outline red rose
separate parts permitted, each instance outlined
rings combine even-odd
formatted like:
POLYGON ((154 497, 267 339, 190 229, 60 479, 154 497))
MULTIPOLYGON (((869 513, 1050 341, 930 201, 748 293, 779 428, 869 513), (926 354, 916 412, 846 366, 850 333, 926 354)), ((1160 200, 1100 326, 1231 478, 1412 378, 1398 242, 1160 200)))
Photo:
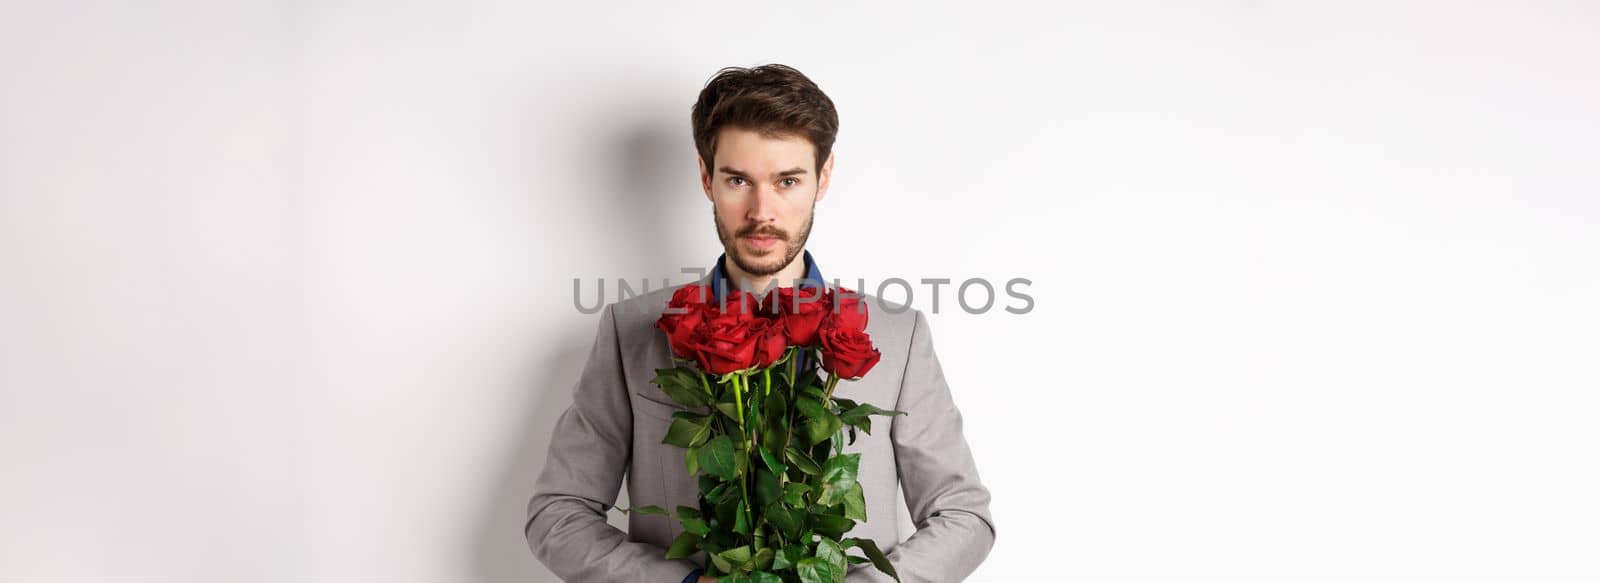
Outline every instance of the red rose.
POLYGON ((787 339, 785 321, 776 319, 758 319, 752 322, 754 333, 759 335, 754 366, 762 368, 769 367, 784 355, 789 343, 787 339))
POLYGON ((770 317, 774 316, 778 314, 778 307, 777 294, 780 290, 788 288, 769 287, 761 295, 751 294, 757 301, 756 312, 760 315, 770 317))
POLYGON ((674 355, 683 359, 693 358, 691 340, 698 325, 705 319, 705 303, 710 295, 708 286, 698 285, 687 285, 676 290, 656 325, 668 335, 670 346, 674 355))
POLYGON ((786 328, 788 343, 799 346, 809 346, 816 344, 818 330, 829 311, 828 295, 824 289, 813 287, 792 287, 777 289, 777 311, 786 328))
POLYGON ((721 324, 728 324, 746 322, 757 318, 760 307, 754 295, 746 291, 730 290, 728 294, 721 301, 707 300, 707 304, 711 310, 707 317, 712 321, 721 324))
POLYGON ((874 347, 868 334, 854 329, 826 326, 819 332, 822 348, 822 367, 834 376, 845 379, 858 379, 865 375, 881 358, 880 352, 874 347))
POLYGON ((707 310, 704 306, 688 306, 687 313, 676 319, 675 327, 668 331, 669 345, 676 356, 683 359, 689 359, 694 358, 695 345, 698 334, 705 322, 707 310))
POLYGON ((868 321, 867 305, 863 302, 860 294, 846 288, 841 287, 836 290, 830 290, 829 299, 830 308, 824 324, 828 327, 865 332, 868 321))
POLYGON ((755 363, 756 349, 762 335, 756 329, 756 321, 731 322, 719 322, 713 318, 701 323, 691 341, 693 352, 700 365, 702 371, 719 375, 751 367, 755 363))
POLYGON ((705 304, 710 300, 711 296, 709 285, 694 285, 692 284, 683 286, 674 291, 668 305, 672 307, 681 307, 691 305, 705 304))

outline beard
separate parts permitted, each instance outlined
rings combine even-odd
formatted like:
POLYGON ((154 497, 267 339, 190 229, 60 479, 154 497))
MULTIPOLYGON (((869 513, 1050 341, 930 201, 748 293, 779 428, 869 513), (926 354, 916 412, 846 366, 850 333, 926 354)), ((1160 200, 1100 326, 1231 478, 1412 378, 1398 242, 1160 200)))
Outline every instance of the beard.
POLYGON ((732 260, 737 267, 752 276, 759 277, 774 275, 793 262, 800 253, 808 239, 813 225, 815 201, 798 234, 793 236, 775 227, 747 226, 731 234, 725 226, 713 204, 713 218, 719 238, 724 246, 726 255, 732 260), (751 235, 762 235, 778 237, 782 243, 781 254, 779 249, 775 248, 758 255, 754 253, 747 255, 743 246, 739 245, 738 238, 751 235))

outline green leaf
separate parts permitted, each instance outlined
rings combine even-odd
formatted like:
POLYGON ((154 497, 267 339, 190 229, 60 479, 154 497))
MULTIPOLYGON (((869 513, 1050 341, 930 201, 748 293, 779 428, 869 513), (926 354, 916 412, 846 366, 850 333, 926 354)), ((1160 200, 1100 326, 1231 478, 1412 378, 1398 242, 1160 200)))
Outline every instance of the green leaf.
POLYGON ((789 545, 777 551, 771 568, 775 570, 781 570, 790 568, 797 564, 799 560, 806 557, 806 549, 800 545, 789 545))
MULTIPOLYGON (((702 539, 701 545, 701 549, 706 552, 708 556, 726 549, 731 548, 742 542, 737 540, 738 536, 722 528, 719 528, 712 531, 702 539)), ((710 573, 708 575, 716 576, 710 573)))
POLYGON ((709 416, 683 412, 674 412, 673 419, 666 435, 661 442, 685 448, 695 447, 703 443, 710 433, 709 416))
POLYGON ((746 563, 752 557, 751 548, 749 545, 742 546, 720 552, 713 556, 725 560, 730 566, 730 568, 723 568, 720 562, 717 566, 725 572, 732 572, 738 569, 738 567, 746 563))
POLYGON ((716 578, 719 583, 782 583, 782 579, 777 575, 770 572, 762 571, 757 571, 746 574, 744 573, 735 573, 716 578))
POLYGON ((810 374, 804 377, 805 384, 801 384, 800 395, 821 402, 827 394, 821 386, 820 381, 813 370, 810 374))
POLYGON ((739 499, 735 511, 733 532, 743 534, 751 534, 751 525, 749 521, 749 515, 745 500, 739 499))
POLYGON ((783 475, 787 469, 787 465, 780 461, 777 456, 772 453, 765 447, 761 447, 758 451, 767 468, 777 475, 783 475))
POLYGON ((771 447, 774 452, 781 451, 781 448, 785 447, 789 439, 789 429, 781 419, 778 423, 769 423, 764 425, 761 429, 760 435, 761 443, 767 447, 771 447))
POLYGON ((675 538, 664 557, 670 559, 684 558, 692 555, 698 551, 698 545, 702 537, 692 532, 685 531, 675 538))
POLYGON ((697 452, 697 448, 689 448, 685 450, 685 463, 687 474, 691 476, 695 475, 699 469, 697 452))
POLYGON ((838 416, 822 407, 821 403, 808 397, 802 397, 796 400, 796 407, 802 414, 805 419, 803 425, 802 437, 807 445, 815 444, 829 437, 841 427, 842 422, 838 416))
POLYGON ((870 404, 860 404, 844 409, 840 416, 847 424, 854 420, 868 420, 869 415, 891 416, 898 415, 909 415, 905 412, 896 410, 885 410, 870 404))
POLYGON ((835 583, 840 577, 830 562, 814 557, 808 557, 798 561, 796 571, 803 583, 835 583))
POLYGON ((762 571, 756 571, 749 573, 734 573, 715 578, 718 583, 782 583, 782 579, 777 575, 770 572, 762 571))
POLYGON ((791 447, 786 449, 784 453, 787 460, 803 473, 811 475, 820 475, 822 470, 808 455, 795 448, 791 447))
POLYGON ((752 558, 743 565, 753 571, 759 571, 769 568, 774 561, 775 555, 775 551, 771 548, 762 548, 751 557, 752 558))
POLYGON ((815 399, 808 396, 801 396, 795 400, 795 407, 801 414, 804 418, 818 418, 822 417, 829 412, 824 409, 819 399, 815 399))
POLYGON ((697 407, 707 405, 709 401, 701 384, 700 373, 694 369, 683 367, 665 369, 656 369, 656 376, 652 382, 660 387, 670 397, 676 402, 688 407, 697 407))
POLYGON ((859 429, 869 434, 870 436, 871 418, 847 418, 841 417, 841 422, 848 427, 859 429))
POLYGON ((820 443, 826 440, 838 430, 842 424, 838 418, 830 413, 826 417, 819 419, 808 419, 803 425, 803 432, 807 441, 812 444, 820 443))
POLYGON ((866 507, 864 497, 864 489, 859 481, 854 483, 843 499, 846 517, 864 522, 868 520, 866 512, 866 507))
MULTIPOLYGON (((803 525, 798 512, 790 509, 779 503, 773 503, 765 508, 764 514, 766 521, 788 539, 794 539, 803 525)), ((782 565, 774 568, 782 569, 782 565)))
POLYGON ((747 425, 755 425, 762 419, 759 415, 762 410, 762 405, 764 398, 759 382, 752 379, 751 387, 745 395, 743 399, 745 407, 745 418, 747 425))
POLYGON ((734 479, 737 465, 734 447, 732 439, 726 435, 719 435, 706 443, 699 451, 698 456, 701 467, 708 474, 727 480, 734 479))
POLYGON ((819 386, 820 382, 817 368, 809 368, 799 374, 794 384, 795 387, 799 387, 799 394, 804 394, 808 391, 814 391, 815 398, 820 401, 824 394, 819 386))
POLYGON ((819 442, 811 446, 806 452, 815 460, 825 460, 837 454, 833 453, 834 447, 831 438, 819 442))
POLYGON ((766 420, 770 424, 774 423, 781 419, 785 418, 787 413, 787 401, 783 391, 774 390, 770 396, 767 396, 762 409, 766 420))
POLYGON ((847 540, 852 541, 863 550, 867 557, 879 571, 889 575, 898 582, 898 576, 892 564, 872 539, 853 537, 847 540))
POLYGON ((825 515, 834 517, 843 518, 844 512, 842 504, 838 504, 830 506, 826 506, 814 503, 805 509, 809 512, 816 515, 825 515))
POLYGON ((822 538, 817 544, 816 558, 826 561, 832 564, 838 574, 843 575, 847 568, 848 564, 845 558, 844 552, 837 542, 828 538, 822 538))
POLYGON ((853 453, 836 456, 828 459, 823 468, 822 479, 823 488, 818 500, 819 504, 826 506, 837 504, 842 501, 856 481, 860 457, 860 453, 853 453))
POLYGON ((636 513, 646 515, 654 514, 665 515, 669 514, 666 510, 658 506, 652 505, 647 505, 643 506, 636 506, 628 509, 616 508, 625 514, 636 513))
MULTIPOLYGON (((733 482, 723 482, 708 490, 704 495, 705 499, 715 504, 719 504, 729 499, 731 495, 737 493, 737 489, 733 487, 733 482)), ((708 476, 708 478, 715 479, 708 476)))
POLYGON ((798 482, 789 482, 784 485, 784 502, 790 506, 797 508, 804 508, 806 505, 805 496, 813 491, 810 485, 798 482))
POLYGON ((724 401, 716 403, 716 408, 724 415, 728 418, 736 420, 740 417, 738 407, 736 403, 729 401, 724 401))
POLYGON ((781 499, 783 492, 775 475, 767 470, 757 470, 755 481, 755 505, 763 508, 772 503, 781 499))
POLYGON ((683 525, 685 531, 694 533, 701 536, 708 534, 710 529, 708 525, 704 520, 699 510, 688 506, 678 506, 677 510, 679 522, 683 525))
MULTIPOLYGON (((709 554, 708 557, 719 572, 730 573, 734 570, 733 564, 719 555, 715 554, 709 554)), ((718 579, 719 582, 727 580, 726 576, 718 579)))
POLYGON ((742 500, 739 496, 738 488, 730 488, 731 495, 724 496, 723 500, 716 502, 713 508, 719 528, 717 532, 726 532, 730 525, 735 524, 739 511, 739 504, 742 500))
POLYGON ((710 531, 710 526, 702 519, 695 518, 691 519, 679 519, 685 528, 685 532, 693 533, 702 537, 708 535, 710 531))
POLYGON ((808 523, 817 533, 830 538, 838 538, 854 527, 854 521, 848 518, 826 514, 810 513, 808 517, 808 523))

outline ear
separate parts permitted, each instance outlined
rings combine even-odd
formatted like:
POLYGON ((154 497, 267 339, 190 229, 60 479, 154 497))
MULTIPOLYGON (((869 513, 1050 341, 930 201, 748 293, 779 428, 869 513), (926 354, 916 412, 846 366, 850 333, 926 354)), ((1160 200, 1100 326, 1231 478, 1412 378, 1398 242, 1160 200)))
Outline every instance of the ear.
POLYGON ((701 184, 706 197, 710 201, 714 202, 712 191, 712 178, 707 170, 707 166, 702 156, 696 155, 697 166, 700 177, 701 184))
POLYGON ((819 202, 824 198, 831 183, 831 176, 836 155, 831 151, 827 160, 821 168, 818 183, 818 188, 815 200, 819 202))

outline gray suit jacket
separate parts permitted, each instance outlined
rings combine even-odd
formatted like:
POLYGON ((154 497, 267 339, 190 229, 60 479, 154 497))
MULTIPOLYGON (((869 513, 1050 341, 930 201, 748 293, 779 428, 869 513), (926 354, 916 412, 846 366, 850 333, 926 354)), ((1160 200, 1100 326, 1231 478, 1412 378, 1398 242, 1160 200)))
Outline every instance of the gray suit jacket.
MULTIPOLYGON (((606 513, 615 503, 626 471, 630 506, 656 505, 673 512, 678 505, 697 507, 697 480, 686 473, 683 448, 661 443, 674 411, 687 411, 651 382, 655 369, 674 366, 665 335, 654 326, 676 286, 608 304, 602 311, 594 344, 573 393, 573 402, 556 423, 545 464, 534 485, 526 516, 525 536, 534 555, 563 581, 582 583, 679 583, 692 569, 705 565, 703 551, 687 559, 665 560, 665 549, 683 529, 669 516, 629 514, 627 533, 606 523, 606 513)), ((903 583, 962 581, 985 559, 996 540, 988 490, 982 483, 962 430, 963 422, 937 360, 927 319, 921 311, 863 294, 870 311, 867 330, 883 357, 862 380, 840 382, 835 395, 909 413, 890 417, 873 416, 871 435, 861 434, 843 451, 862 454, 858 478, 864 487, 868 518, 846 535, 873 538, 892 560, 903 583), (896 488, 903 488, 907 507, 917 529, 903 542, 898 526, 896 488)), ((852 565, 846 579, 850 583, 893 581, 869 564, 852 565)))

